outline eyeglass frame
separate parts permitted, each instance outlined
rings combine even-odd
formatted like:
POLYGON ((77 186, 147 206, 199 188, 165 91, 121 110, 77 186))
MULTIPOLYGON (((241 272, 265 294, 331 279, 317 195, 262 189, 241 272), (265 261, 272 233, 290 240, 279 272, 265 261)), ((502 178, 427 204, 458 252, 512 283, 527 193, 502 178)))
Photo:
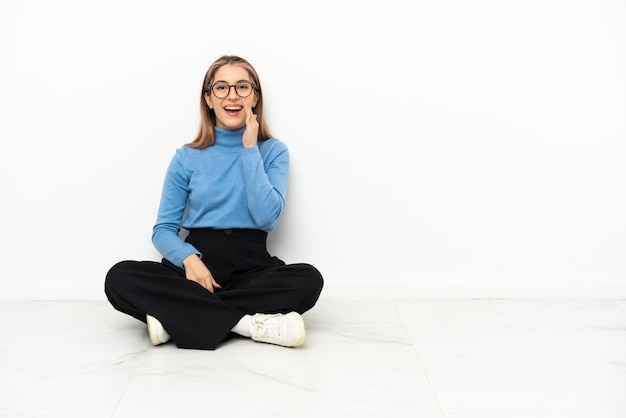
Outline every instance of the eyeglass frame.
POLYGON ((219 81, 210 86, 206 92, 207 94, 212 92, 215 97, 219 99, 223 99, 229 96, 232 87, 235 87, 235 92, 237 96, 242 98, 246 98, 251 96, 253 92, 257 92, 259 91, 257 87, 254 83, 247 81, 243 80, 231 85, 223 81, 219 81), (236 88, 238 84, 249 84, 251 87, 251 93, 247 96, 241 96, 238 92, 236 88), (217 96, 217 95, 213 89, 218 84, 226 84, 228 87, 228 91, 226 95, 222 97, 217 96))

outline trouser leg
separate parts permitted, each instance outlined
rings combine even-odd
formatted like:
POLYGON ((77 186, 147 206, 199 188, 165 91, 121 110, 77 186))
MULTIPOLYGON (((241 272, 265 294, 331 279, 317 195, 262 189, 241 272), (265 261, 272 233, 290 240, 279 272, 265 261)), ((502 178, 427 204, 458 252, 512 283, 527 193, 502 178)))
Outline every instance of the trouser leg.
POLYGON ((234 306, 228 304, 195 282, 186 279, 184 274, 161 263, 148 261, 124 261, 113 266, 106 276, 105 293, 114 308, 144 322, 146 313, 158 318, 175 343, 179 348, 215 349, 225 338, 244 313, 234 306))
POLYGON ((319 298, 323 285, 323 279, 319 271, 309 264, 302 263, 269 267, 238 279, 216 292, 217 296, 223 301, 232 306, 236 307, 247 314, 264 313, 286 313, 295 311, 301 314, 312 308, 319 298))

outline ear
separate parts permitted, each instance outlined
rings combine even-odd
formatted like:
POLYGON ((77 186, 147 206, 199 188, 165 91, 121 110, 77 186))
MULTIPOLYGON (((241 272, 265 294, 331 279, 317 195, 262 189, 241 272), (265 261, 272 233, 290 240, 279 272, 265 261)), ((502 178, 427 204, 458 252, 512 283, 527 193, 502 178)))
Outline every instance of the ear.
POLYGON ((204 98, 206 103, 209 108, 209 109, 213 109, 213 107, 211 97, 209 93, 204 93, 204 98))

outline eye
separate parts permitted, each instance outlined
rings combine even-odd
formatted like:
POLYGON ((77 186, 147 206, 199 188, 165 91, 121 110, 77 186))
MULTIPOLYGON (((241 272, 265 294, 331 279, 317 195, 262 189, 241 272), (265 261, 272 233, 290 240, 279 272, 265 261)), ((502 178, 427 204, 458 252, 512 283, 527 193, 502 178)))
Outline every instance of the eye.
POLYGON ((246 92, 250 90, 251 89, 251 85, 247 83, 239 83, 241 84, 237 84, 237 90, 241 92, 246 92))
POLYGON ((222 92, 228 89, 228 85, 227 85, 224 83, 218 83, 213 86, 213 88, 215 91, 222 92))

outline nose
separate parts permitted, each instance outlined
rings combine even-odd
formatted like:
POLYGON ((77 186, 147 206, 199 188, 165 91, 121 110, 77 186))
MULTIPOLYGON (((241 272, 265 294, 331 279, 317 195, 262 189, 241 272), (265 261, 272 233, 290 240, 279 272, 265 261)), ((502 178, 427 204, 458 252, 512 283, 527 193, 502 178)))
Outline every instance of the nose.
POLYGON ((234 86, 229 86, 229 90, 228 97, 230 99, 234 99, 236 100, 238 96, 236 92, 236 86, 232 85, 234 86))

